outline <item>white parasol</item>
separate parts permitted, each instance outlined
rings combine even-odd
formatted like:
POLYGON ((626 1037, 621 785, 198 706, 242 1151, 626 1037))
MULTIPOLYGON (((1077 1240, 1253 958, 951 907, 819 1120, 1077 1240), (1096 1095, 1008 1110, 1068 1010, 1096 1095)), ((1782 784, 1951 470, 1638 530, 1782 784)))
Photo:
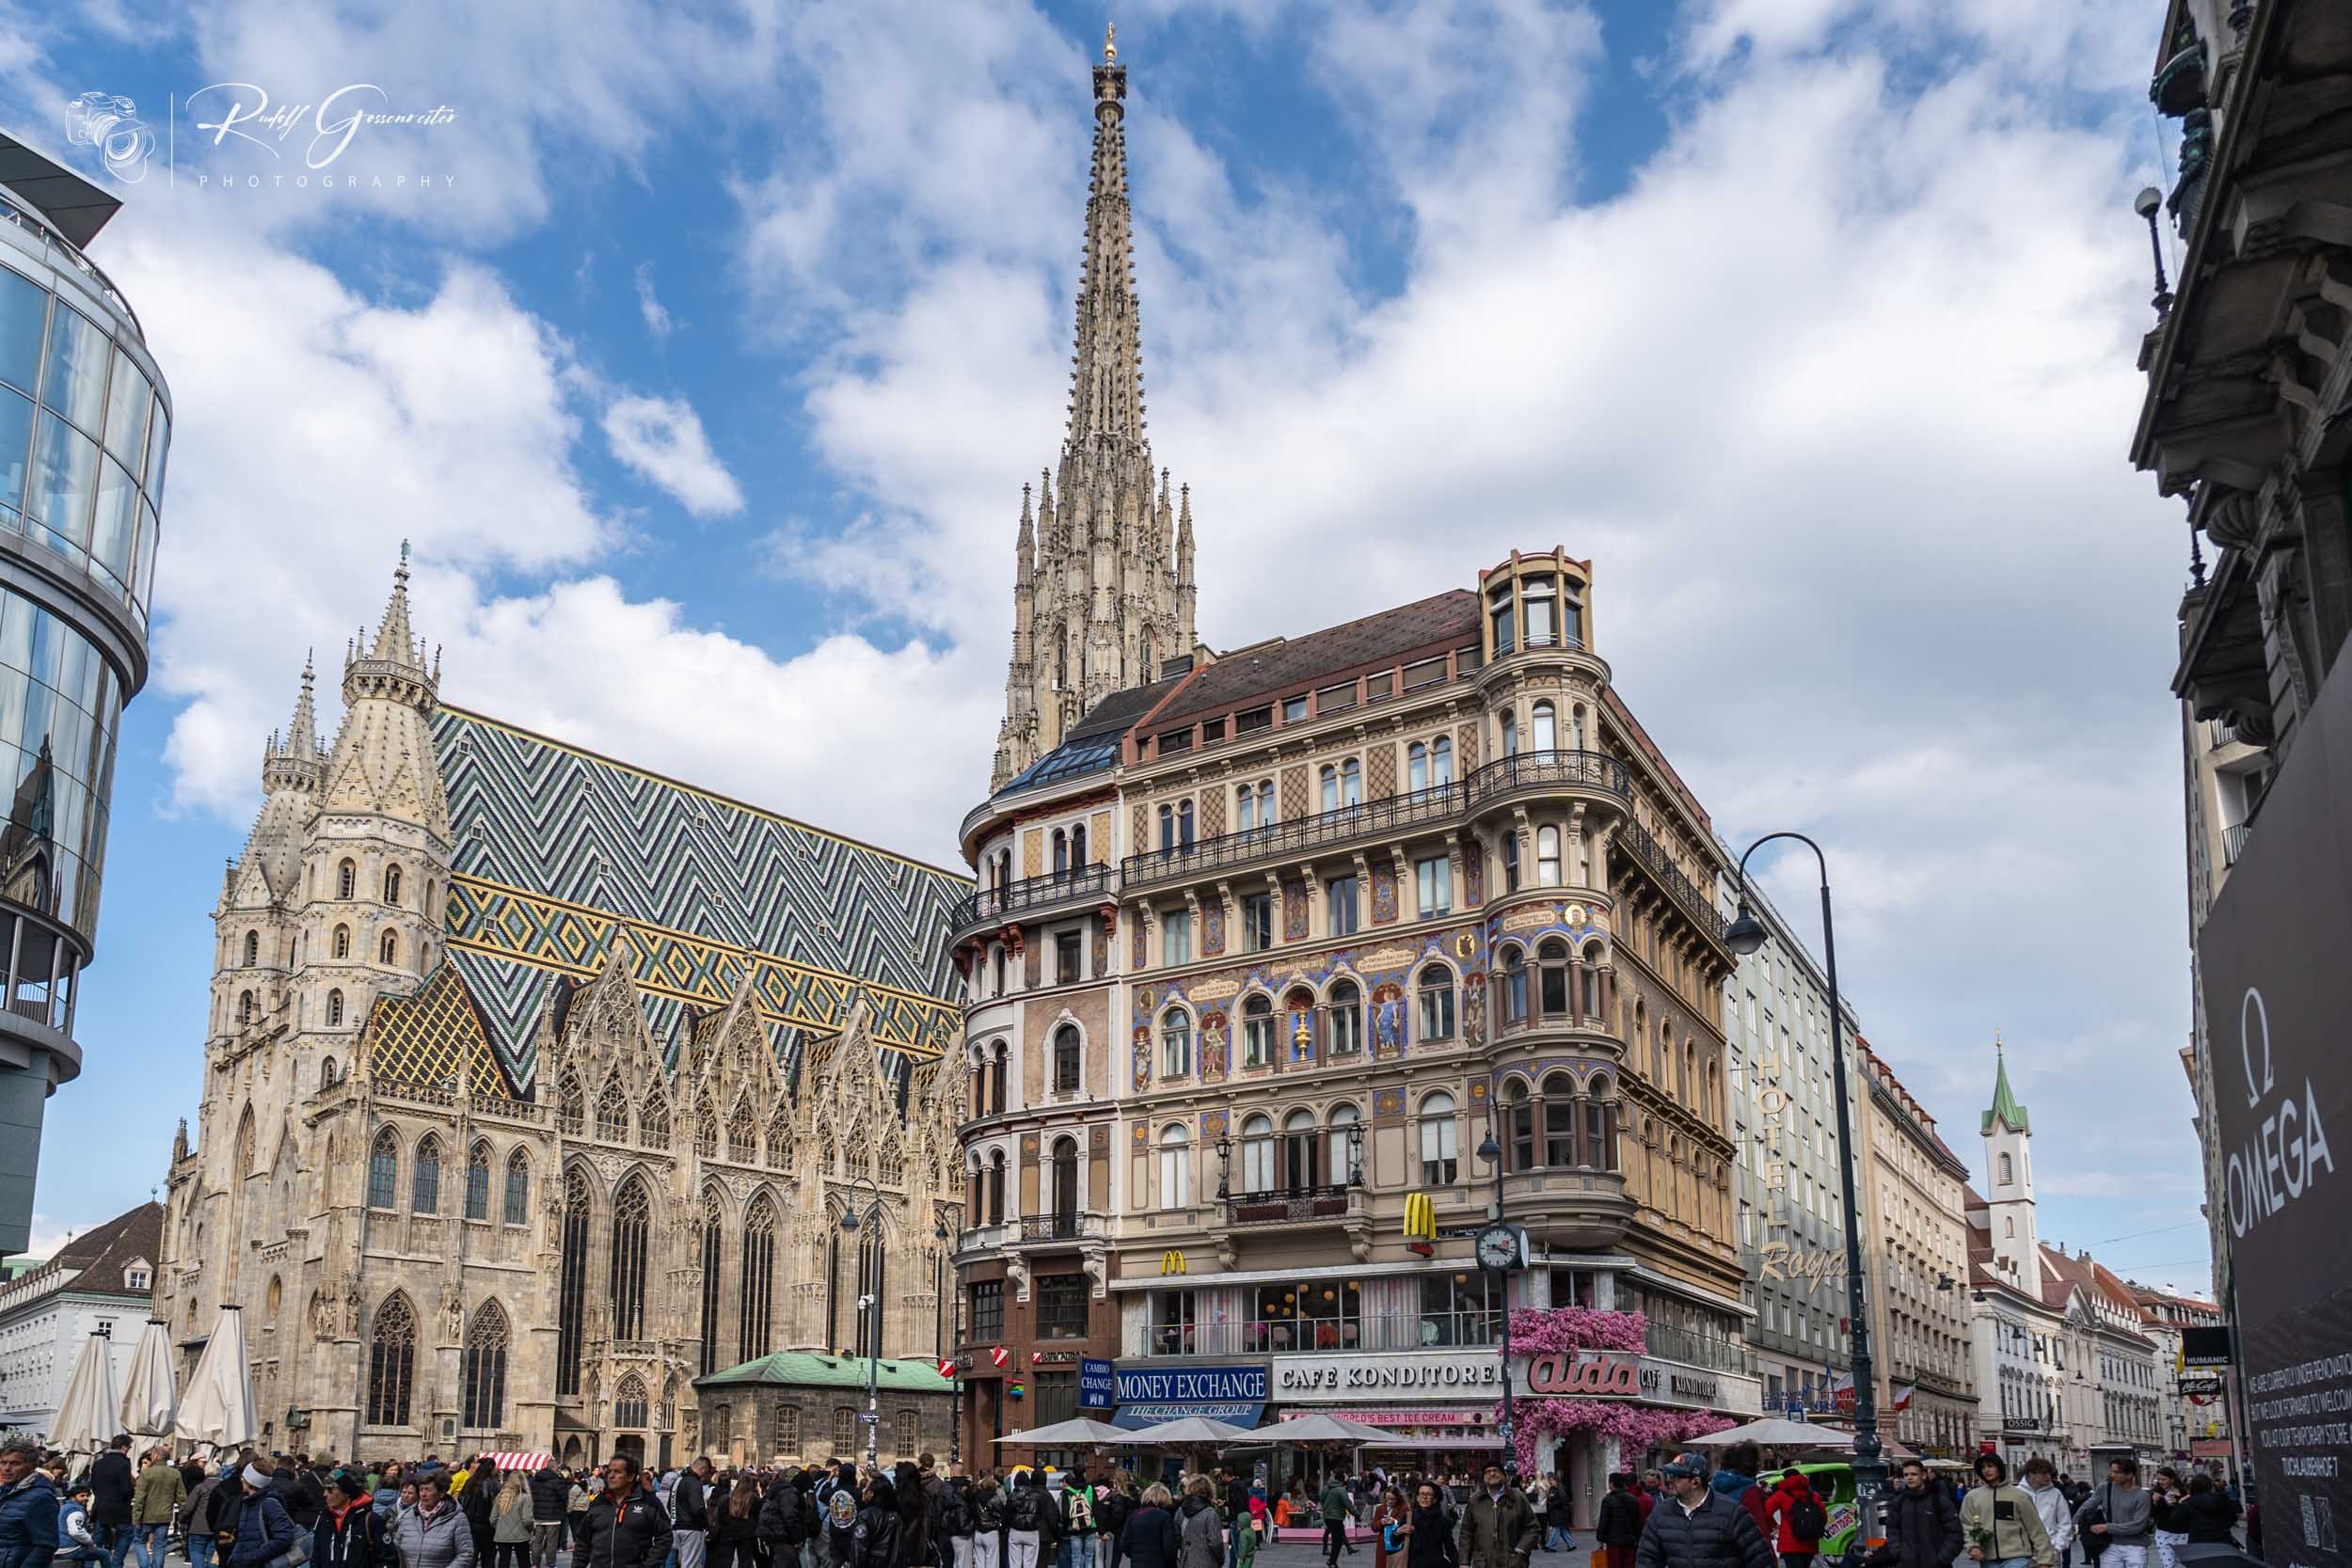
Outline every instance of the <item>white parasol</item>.
POLYGON ((1183 1418, 1134 1431, 1121 1430, 1117 1437, 1103 1440, 1127 1446, 1184 1448, 1195 1447, 1216 1447, 1245 1440, 1254 1440, 1258 1434, 1251 1430, 1203 1417, 1183 1418))
POLYGON ((1006 1435, 994 1440, 997 1444, 1017 1444, 1049 1448, 1120 1441, 1128 1434, 1122 1429, 1084 1417, 1006 1435))
POLYGON ((119 1423, 119 1405, 111 1358, 111 1339, 92 1332, 80 1347, 62 1402, 48 1439, 53 1446, 71 1453, 96 1453, 105 1449, 121 1430, 119 1423))
POLYGON ((133 1351, 131 1369, 120 1409, 121 1431, 141 1436, 167 1437, 171 1434, 179 1400, 171 1370, 167 1326, 161 1319, 149 1318, 133 1351))
POLYGON ((174 1424, 175 1434, 184 1440, 210 1445, 215 1449, 231 1449, 257 1440, 260 1434, 249 1374, 242 1313, 238 1306, 225 1304, 192 1373, 174 1424))
POLYGON ((1745 1424, 1687 1440, 1692 1447, 1721 1447, 1746 1441, 1765 1447, 1789 1447, 1829 1449, 1851 1449, 1854 1443, 1854 1433, 1831 1427, 1770 1416, 1745 1424))

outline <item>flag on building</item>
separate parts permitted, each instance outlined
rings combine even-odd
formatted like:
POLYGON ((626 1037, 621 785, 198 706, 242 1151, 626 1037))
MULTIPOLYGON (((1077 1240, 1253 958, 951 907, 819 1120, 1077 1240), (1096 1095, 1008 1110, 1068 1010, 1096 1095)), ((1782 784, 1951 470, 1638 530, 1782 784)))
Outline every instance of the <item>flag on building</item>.
POLYGON ((1892 1411, 1899 1412, 1907 1409, 1915 1391, 1915 1383, 1894 1386, 1891 1389, 1889 1406, 1892 1411))

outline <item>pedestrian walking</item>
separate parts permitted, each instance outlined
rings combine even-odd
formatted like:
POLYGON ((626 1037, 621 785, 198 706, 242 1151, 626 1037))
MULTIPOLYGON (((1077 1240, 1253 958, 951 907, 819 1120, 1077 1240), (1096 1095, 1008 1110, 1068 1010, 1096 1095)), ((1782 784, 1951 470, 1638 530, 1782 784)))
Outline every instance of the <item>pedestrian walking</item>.
POLYGON ((1772 1550, 1756 1520, 1735 1497, 1711 1489, 1706 1459, 1693 1450, 1677 1455, 1659 1471, 1671 1494, 1654 1506, 1636 1548, 1636 1568, 1774 1568, 1772 1550))
POLYGON ((149 1449, 133 1490, 131 1508, 132 1527, 138 1568, 163 1568, 171 1524, 185 1493, 183 1478, 161 1447, 149 1449))
POLYGON ((2076 1534, 2071 1505, 2058 1481, 2053 1462, 2037 1454, 2029 1458, 2023 1472, 2024 1490, 2033 1503, 2050 1540, 2053 1555, 2063 1568, 2076 1534))
MULTIPOLYGON (((237 1476, 243 1494, 226 1568, 291 1568, 288 1560, 299 1542, 307 1552, 307 1532, 297 1526, 287 1511, 270 1473, 263 1470, 259 1460, 248 1462, 237 1476)), ((448 1568, 443 1564, 412 1564, 410 1568, 448 1568)))
POLYGON ((2178 1546, 2187 1544, 2185 1532, 2170 1530, 2165 1522, 2171 1509, 2185 1498, 2186 1493, 2177 1472, 2169 1466, 2162 1466, 2153 1472, 2151 1488, 2152 1528, 2151 1543, 2159 1568, 2181 1568, 2176 1554, 2178 1546))
MULTIPOLYGON (((643 1481, 642 1466, 630 1454, 615 1453, 605 1465, 602 1485, 582 1516, 573 1556, 574 1568, 660 1568, 668 1551, 671 1528, 667 1514, 643 1481)), ((408 1562, 404 1547, 404 1568, 443 1568, 436 1564, 408 1562)))
POLYGON ((1595 1526, 1596 1541, 1604 1552, 1605 1568, 1634 1568, 1635 1552, 1644 1528, 1644 1513, 1635 1496, 1635 1481, 1630 1472, 1616 1472, 1608 1477, 1608 1489, 1601 1500, 1595 1526))
POLYGON ((1406 1568, 1458 1568, 1459 1559, 1454 1534, 1454 1524, 1443 1487, 1434 1481, 1423 1480, 1415 1486, 1407 1522, 1398 1530, 1406 1551, 1406 1568))
MULTIPOLYGON (((1219 1538, 1223 1525, 1212 1497, 1213 1483, 1207 1476, 1196 1475, 1185 1482, 1185 1495, 1178 1512, 1179 1552, 1178 1568, 1216 1568, 1226 1556, 1226 1543, 1219 1538)), ((1247 1526, 1238 1518, 1233 1525, 1237 1531, 1247 1526)), ((1012 1563, 1008 1568, 1030 1568, 1027 1564, 1012 1563)))
POLYGON ((2240 1516, 2239 1504, 2215 1484, 2211 1476, 2201 1471, 2188 1480, 2186 1497, 2169 1510, 2164 1522, 2167 1528, 2179 1533, 2185 1544, 2234 1544, 2233 1530, 2240 1516))
POLYGON ((1323 1516, 1323 1543, 1327 1568, 1338 1568, 1339 1559, 1348 1545, 1348 1528, 1352 1513, 1353 1500, 1343 1478, 1333 1475, 1327 1483, 1317 1504, 1323 1516))
POLYGON ((1502 1465, 1490 1462, 1483 1470, 1483 1484, 1472 1496, 1463 1513, 1459 1532, 1459 1560, 1465 1568, 1527 1568, 1533 1553, 1541 1541, 1541 1528, 1534 1511, 1522 1491, 1511 1483, 1502 1465))
MULTIPOLYGON (((426 1471, 415 1482, 415 1504, 399 1509, 392 1542, 403 1568, 479 1568, 473 1533, 461 1507, 448 1496, 449 1478, 438 1471, 426 1471)), ((232 1560, 229 1568, 247 1568, 242 1560, 232 1560)), ((240 1526, 237 1544, 242 1547, 244 1532, 240 1526)), ((628 1563, 614 1568, 632 1568, 628 1563)))
POLYGON ((1996 1454, 1979 1454, 1974 1465, 1977 1481, 1961 1504, 1961 1519, 1971 1560, 1994 1568, 2057 1568, 2054 1549, 2032 1499, 2021 1488, 2008 1481, 2006 1463, 1996 1454))
POLYGON ((697 1457, 671 1484, 669 1511, 673 1528, 672 1546, 676 1555, 677 1568, 705 1568, 709 1521, 707 1491, 713 1465, 707 1457, 697 1457))
POLYGON ((554 1568, 556 1555, 563 1543, 571 1490, 564 1476, 550 1458, 529 1478, 528 1490, 532 1528, 531 1548, 531 1568, 554 1568))
POLYGON ((1126 1514, 1104 1568, 1178 1568, 1183 1544, 1171 1496, 1165 1485, 1156 1483, 1145 1490, 1138 1504, 1126 1514))
POLYGON ((2127 1456, 2111 1461, 2107 1481, 2094 1489, 2074 1514, 2086 1545, 2096 1544, 2092 1554, 2104 1568, 2146 1568, 2153 1529, 2153 1508, 2147 1490, 2139 1485, 2137 1461, 2127 1456))
MULTIPOLYGON (((747 1476, 741 1476, 724 1492, 723 1500, 709 1506, 707 1560, 710 1568, 755 1568, 760 1506, 759 1487, 747 1476)), ((722 1497, 716 1488, 707 1495, 707 1500, 722 1497)))
POLYGON ((1006 1537, 1005 1495, 993 1467, 982 1467, 976 1479, 971 1497, 974 1528, 972 1540, 972 1568, 1002 1568, 1006 1537))
POLYGON ((86 1477, 90 1488, 90 1518, 109 1568, 119 1568, 132 1542, 135 1479, 129 1454, 131 1438, 120 1434, 92 1461, 86 1477))
POLYGON ((318 1523, 313 1528, 310 1550, 310 1568, 378 1568, 386 1558, 385 1536, 373 1505, 372 1495, 363 1478, 338 1471, 323 1486, 324 1504, 318 1523))
POLYGON ((518 1474, 510 1476, 502 1482, 491 1506, 491 1536, 493 1551, 493 1568, 526 1568, 532 1541, 532 1505, 525 1479, 518 1474))
POLYGON ((1821 1498, 1813 1491, 1808 1478, 1793 1465, 1785 1469, 1780 1480, 1765 1499, 1765 1511, 1774 1528, 1774 1543, 1783 1568, 1809 1568, 1820 1550, 1820 1541, 1827 1529, 1827 1513, 1821 1498))

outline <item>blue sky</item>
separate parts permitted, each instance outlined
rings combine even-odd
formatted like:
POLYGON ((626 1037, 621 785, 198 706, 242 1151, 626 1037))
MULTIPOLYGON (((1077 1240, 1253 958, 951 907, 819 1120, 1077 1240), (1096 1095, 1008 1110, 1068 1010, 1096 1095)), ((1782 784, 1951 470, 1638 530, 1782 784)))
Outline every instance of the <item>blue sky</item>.
MULTIPOLYGON (((2124 461, 2148 284, 2130 198, 2165 155, 2143 92, 2160 18, 2141 0, 1696 0, 1619 3, 1148 0, 1120 15, 1152 441, 1196 494, 1204 637, 1223 646, 1331 623, 1471 576, 1515 545, 1595 557, 1599 641, 1624 692, 1733 840, 1796 826, 1832 847, 1848 986, 1868 1032, 1971 1164, 1996 1025, 2041 1130, 2044 1228, 2127 1272, 2202 1288, 2197 1168, 2176 1051, 2188 1026, 2169 614, 2185 565, 2179 517, 2124 461)), ((415 541, 419 628, 443 644, 447 697, 940 860, 984 775, 999 706, 1018 493, 1057 443, 1101 10, 1056 5, 313 5, 232 0, 203 14, 120 0, 34 10, 0 1, 0 113, 63 154, 66 101, 91 88, 127 96, 167 145, 93 251, 137 306, 181 406, 167 500, 155 677, 125 722, 100 946, 81 1016, 89 1073, 53 1101, 38 1206, 52 1235, 145 1196, 198 1090, 211 902, 250 818, 261 738, 286 715, 306 648, 333 674, 345 638, 379 609, 401 539, 415 541), (204 147, 172 100, 228 80, 302 104, 364 81, 390 110, 451 109, 447 124, 365 126, 335 165, 358 189, 288 188, 300 145, 204 147)), ((1788 867, 1781 905, 1813 904, 1788 867)))

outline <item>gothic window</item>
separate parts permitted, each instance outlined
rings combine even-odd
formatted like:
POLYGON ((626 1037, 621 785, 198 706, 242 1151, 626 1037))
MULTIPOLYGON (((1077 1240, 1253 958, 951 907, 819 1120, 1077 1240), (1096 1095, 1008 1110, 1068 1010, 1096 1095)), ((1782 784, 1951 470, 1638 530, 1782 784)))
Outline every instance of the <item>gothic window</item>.
POLYGON ((528 1224, 529 1215, 530 1161, 526 1151, 518 1148, 511 1154, 506 1166, 502 1218, 504 1224, 516 1226, 528 1224))
POLYGON ((876 1180, 888 1185, 898 1185, 904 1182, 905 1165, 904 1145, 895 1132, 885 1136, 877 1152, 876 1180))
POLYGON ((575 1396, 580 1392, 586 1287, 592 1199, 586 1174, 576 1166, 564 1173, 559 1274, 559 1338, 557 1374, 559 1395, 575 1396))
POLYGON ((343 1022, 344 1006, 344 995, 339 988, 328 991, 326 999, 326 1023, 330 1026, 340 1025, 343 1022))
POLYGON ((707 1101, 699 1105, 696 1112, 694 1148, 697 1154, 706 1158, 716 1157, 718 1146, 718 1127, 716 1115, 707 1101))
POLYGON ((675 1429, 676 1380, 674 1374, 664 1378, 659 1413, 660 1429, 664 1431, 672 1431, 675 1429))
POLYGON ((616 1076, 609 1080, 600 1093, 596 1107, 596 1137, 607 1142, 627 1142, 628 1121, 628 1099, 616 1076))
POLYGON ((255 992, 247 989, 240 993, 238 1006, 238 1022, 242 1025, 250 1024, 254 1020, 256 1013, 255 992))
POLYGON ((402 881, 402 872, 400 866, 394 864, 387 867, 384 874, 382 902, 388 905, 398 906, 401 900, 402 881))
POLYGON ((773 1270, 776 1228, 775 1209, 765 1195, 755 1200, 745 1232, 740 1290, 739 1354, 745 1360, 766 1355, 771 1349, 773 1270))
POLYGON ((397 933, 388 929, 382 933, 379 944, 379 958, 382 964, 389 966, 397 963, 398 941, 397 933))
POLYGON ((668 1146, 671 1136, 671 1121, 666 1101, 657 1092, 647 1098, 640 1109, 639 1142, 642 1147, 658 1149, 668 1146))
POLYGON ((707 1189, 704 1195, 700 1247, 702 1274, 700 1306, 700 1374, 707 1377, 718 1369, 719 1315, 724 1234, 723 1213, 716 1189, 707 1189))
MULTIPOLYGON (((633 1176, 623 1186, 614 1201, 609 1281, 614 1338, 632 1340, 644 1338, 645 1287, 651 1205, 644 1185, 633 1176)), ((621 1424, 644 1425, 642 1411, 637 1422, 621 1424)))
POLYGON ((2007 1185, 2013 1181, 2013 1165, 2012 1157, 2007 1153, 1999 1155, 1999 1184, 2007 1185))
POLYGON ((786 1112, 780 1109, 771 1117, 767 1127, 766 1154, 768 1164, 774 1168, 786 1168, 789 1166, 792 1149, 789 1118, 786 1112))
POLYGON ((470 1149, 467 1167, 464 1204, 464 1217, 469 1221, 485 1221, 488 1220, 490 1182, 490 1150, 487 1143, 478 1142, 470 1149))
POLYGON ((584 1094, 579 1079, 567 1070, 559 1082, 557 1091, 556 1119, 559 1132, 568 1135, 580 1135, 584 1125, 584 1094))
POLYGON ((350 900, 355 897, 357 871, 355 863, 348 859, 342 861, 338 868, 337 897, 341 900, 350 900))
POLYGON ((319 1085, 322 1090, 333 1087, 337 1081, 337 1068, 336 1059, 330 1054, 322 1057, 320 1064, 320 1073, 319 1085))
POLYGON ((339 925, 333 928, 330 946, 331 956, 337 959, 349 958, 351 947, 351 933, 348 926, 339 925))
POLYGON ((366 1422, 377 1427, 404 1427, 409 1425, 416 1336, 416 1320, 405 1297, 395 1292, 377 1310, 371 1339, 367 1387, 366 1422))
POLYGON ((756 1162, 757 1152, 755 1123, 748 1099, 739 1099, 730 1115, 726 1129, 728 1158, 736 1163, 750 1164, 756 1162))
POLYGON ((503 1423, 509 1332, 504 1310, 493 1300, 476 1310, 468 1325, 463 1355, 462 1425, 469 1429, 494 1430, 503 1423))
POLYGON ((249 930, 245 935, 243 949, 243 963, 245 967, 253 967, 259 964, 259 941, 258 932, 249 930))
POLYGON ((723 1449, 730 1443, 732 1435, 732 1407, 724 1402, 713 1406, 704 1439, 707 1446, 723 1449))
POLYGON ((647 1426, 648 1407, 647 1393, 644 1383, 634 1372, 624 1376, 615 1387, 613 1418, 615 1426, 626 1429, 644 1429, 647 1426))
POLYGON ((428 1132, 419 1143, 415 1155, 412 1186, 412 1212, 422 1215, 437 1214, 438 1184, 440 1170, 439 1144, 436 1135, 428 1132))
POLYGON ((395 1206, 399 1145, 395 1132, 389 1127, 380 1131, 372 1147, 369 1175, 369 1207, 389 1211, 395 1206))

